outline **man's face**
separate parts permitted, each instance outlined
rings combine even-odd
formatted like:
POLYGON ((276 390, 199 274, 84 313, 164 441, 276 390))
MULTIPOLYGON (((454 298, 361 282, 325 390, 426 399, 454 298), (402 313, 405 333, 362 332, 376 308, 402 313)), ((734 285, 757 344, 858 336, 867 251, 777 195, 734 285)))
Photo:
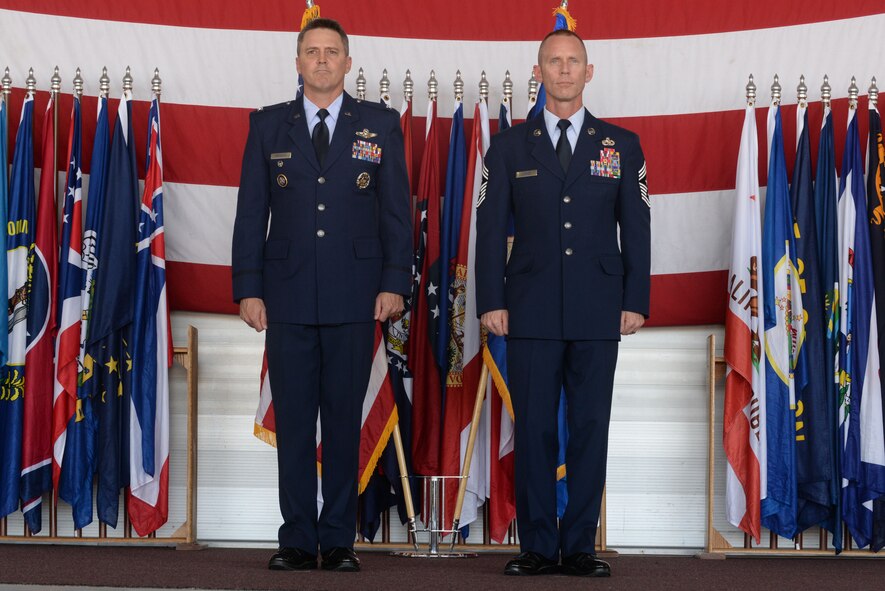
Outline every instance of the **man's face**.
POLYGON ((580 41, 573 36, 551 36, 542 46, 539 57, 540 64, 534 67, 534 77, 541 80, 549 96, 558 101, 571 101, 581 96, 585 85, 591 80, 593 73, 593 65, 588 65, 585 50, 580 41))
POLYGON ((330 29, 318 28, 308 31, 304 36, 299 53, 296 59, 296 69, 303 79, 305 91, 309 93, 329 93, 339 89, 343 90, 344 82, 344 77, 351 69, 351 58, 345 54, 345 50, 340 34, 330 29))

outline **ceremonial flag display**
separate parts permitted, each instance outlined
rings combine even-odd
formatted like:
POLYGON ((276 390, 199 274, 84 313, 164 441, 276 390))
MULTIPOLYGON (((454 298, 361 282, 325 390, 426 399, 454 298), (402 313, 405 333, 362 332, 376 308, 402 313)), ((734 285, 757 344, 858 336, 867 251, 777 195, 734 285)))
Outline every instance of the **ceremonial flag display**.
MULTIPOLYGON (((75 417, 78 401, 77 392, 81 335, 80 329, 81 295, 83 280, 82 240, 81 231, 83 221, 82 208, 82 181, 81 158, 82 152, 80 98, 75 97, 73 101, 70 132, 67 151, 68 163, 63 202, 63 219, 61 232, 57 300, 57 315, 59 327, 56 342, 56 361, 53 406, 53 486, 59 489, 61 469, 65 455, 68 426, 75 417)), ((71 462, 83 462, 78 457, 71 462)))
POLYGON ((817 230, 811 168, 810 137, 808 126, 807 105, 803 102, 797 109, 797 141, 796 158, 790 190, 791 205, 794 216, 794 238, 804 316, 805 340, 799 360, 803 367, 797 367, 797 373, 806 375, 804 385, 796 387, 795 430, 797 489, 797 527, 800 532, 819 523, 831 516, 832 499, 830 489, 834 475, 832 468, 833 415, 827 400, 827 377, 824 361, 824 307, 818 259, 817 230))
POLYGON ((765 428, 765 336, 761 312, 764 290, 761 270, 762 256, 762 224, 758 174, 758 145, 754 105, 746 108, 737 166, 737 187, 735 196, 730 278, 728 286, 729 304, 726 320, 726 334, 724 354, 728 369, 726 378, 723 441, 728 462, 726 476, 726 514, 728 521, 759 541, 760 537, 760 503, 765 491, 766 469, 765 459, 767 440, 765 428))
POLYGON ((27 320, 27 349, 26 356, 27 378, 24 385, 24 409, 22 443, 22 470, 21 495, 24 515, 30 530, 35 533, 41 530, 41 510, 43 493, 51 489, 52 404, 54 376, 54 353, 56 322, 55 295, 58 256, 56 227, 54 155, 55 151, 53 115, 54 101, 50 100, 45 111, 41 155, 42 169, 36 216, 35 241, 29 269, 30 285, 27 320))
POLYGON ((416 261, 416 279, 413 292, 408 354, 408 359, 413 377, 412 417, 412 452, 413 468, 417 474, 430 475, 439 474, 440 458, 442 405, 441 394, 441 369, 434 354, 439 337, 440 302, 442 298, 440 286, 440 193, 438 143, 437 102, 429 101, 426 123, 426 140, 419 178, 416 209, 416 227, 419 233, 416 261))
MULTIPOLYGON (((447 376, 442 447, 442 468, 445 475, 460 475, 466 458, 467 445, 482 365, 480 324, 477 317, 476 300, 475 257, 476 225, 475 212, 482 195, 483 160, 490 141, 488 106, 482 98, 475 106, 472 135, 466 159, 467 164, 460 222, 460 235, 454 265, 453 296, 448 357, 450 365, 447 376)), ((489 495, 488 473, 490 456, 489 443, 490 398, 486 397, 484 402, 471 459, 466 491, 459 522, 465 528, 475 521, 482 505, 489 495)), ((453 516, 457 487, 448 487, 444 515, 453 516)), ((450 153, 449 167, 451 172, 452 158, 450 153)))
POLYGON ((873 533, 873 518, 872 501, 885 495, 885 438, 883 434, 882 386, 880 376, 876 308, 865 191, 856 108, 850 108, 840 182, 839 199, 841 285, 848 286, 842 309, 843 340, 840 346, 840 401, 838 421, 843 446, 841 459, 842 491, 842 517, 858 547, 870 545, 873 533))
MULTIPOLYGON (((8 352, 3 371, 2 391, 0 395, 0 484, 0 517, 7 516, 19 507, 21 488, 22 444, 24 407, 28 301, 31 255, 33 249, 35 212, 33 124, 34 93, 28 93, 24 100, 14 151, 10 180, 7 232, 8 298, 9 304, 8 327, 8 352)), ((26 514, 30 506, 25 505, 21 507, 26 514)))
MULTIPOLYGON (((885 353, 885 148, 880 115, 877 108, 877 102, 871 95, 869 103, 869 133, 867 157, 867 211, 870 228, 870 248, 875 289, 876 312, 880 371, 883 364, 885 353)), ((879 498, 873 502, 873 530, 871 546, 874 551, 878 551, 885 547, 885 498, 879 498)))
POLYGON ((172 362, 169 317, 166 294, 165 248, 160 110, 159 98, 155 95, 151 105, 149 120, 146 175, 137 228, 135 302, 131 341, 132 376, 129 416, 129 477, 128 514, 135 530, 141 537, 152 533, 165 523, 168 517, 169 472, 169 382, 168 369, 172 362))
POLYGON ((773 101, 768 117, 769 145, 769 162, 762 249, 764 327, 765 331, 766 457, 767 480, 766 493, 761 502, 762 525, 784 537, 791 538, 797 533, 796 514, 797 507, 795 433, 796 390, 805 384, 804 375, 796 375, 804 339, 803 311, 793 227, 793 218, 788 190, 781 117, 779 104, 773 101))
MULTIPOLYGON (((0 169, 0 223, 2 227, 6 227, 8 216, 8 200, 9 196, 8 171, 6 164, 9 160, 8 149, 8 128, 7 121, 9 110, 7 103, 7 98, 4 93, 0 93, 0 163, 4 164, 0 169)), ((8 332, 0 329, 0 368, 5 364, 8 352, 8 332)), ((0 257, 0 286, 6 286, 8 281, 7 276, 7 257, 0 257)), ((0 253, 6 253, 6 249, 7 232, 0 230, 0 253)))

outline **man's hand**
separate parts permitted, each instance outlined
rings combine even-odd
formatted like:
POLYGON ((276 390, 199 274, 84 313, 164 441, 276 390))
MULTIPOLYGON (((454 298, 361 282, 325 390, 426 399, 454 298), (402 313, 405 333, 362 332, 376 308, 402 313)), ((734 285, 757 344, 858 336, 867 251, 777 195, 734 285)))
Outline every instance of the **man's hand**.
POLYGON ((264 331, 267 327, 267 320, 265 304, 261 298, 250 297, 252 298, 244 298, 240 300, 240 310, 239 315, 247 324, 258 332, 264 331))
POLYGON ((390 318, 399 316, 404 311, 404 303, 402 295, 388 292, 382 292, 377 295, 375 304, 374 315, 374 320, 383 322, 390 318))
POLYGON ((506 336, 509 331, 509 317, 507 309, 500 309, 487 312, 481 315, 481 324, 496 336, 506 336))
POLYGON ((620 331, 622 335, 633 335, 643 326, 645 319, 643 315, 638 313, 627 311, 622 311, 620 331))

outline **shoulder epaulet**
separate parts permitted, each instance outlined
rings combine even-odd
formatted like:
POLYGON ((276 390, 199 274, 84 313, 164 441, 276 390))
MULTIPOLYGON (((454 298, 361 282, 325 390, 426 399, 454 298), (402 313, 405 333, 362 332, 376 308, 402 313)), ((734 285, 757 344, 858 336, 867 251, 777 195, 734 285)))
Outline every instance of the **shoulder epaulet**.
POLYGON ((282 108, 291 105, 291 101, 283 102, 271 105, 259 107, 257 110, 258 112, 262 112, 274 110, 282 108))
POLYGON ((392 107, 387 105, 386 103, 368 100, 354 99, 361 107, 367 107, 384 111, 390 111, 397 112, 392 107))

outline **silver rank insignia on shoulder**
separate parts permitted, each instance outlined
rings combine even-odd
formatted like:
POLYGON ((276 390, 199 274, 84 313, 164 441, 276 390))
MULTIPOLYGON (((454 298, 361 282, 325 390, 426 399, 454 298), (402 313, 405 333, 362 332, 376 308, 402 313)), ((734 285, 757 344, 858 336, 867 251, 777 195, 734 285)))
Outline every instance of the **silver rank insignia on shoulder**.
POLYGON ((279 174, 276 178, 278 186, 282 188, 285 188, 288 184, 288 180, 285 174, 279 174))
POLYGON ((364 129, 361 131, 356 132, 356 135, 362 138, 367 139, 377 137, 378 134, 370 131, 368 129, 364 129))
POLYGON ((533 131, 533 135, 536 137, 538 137, 542 135, 542 133, 540 129, 536 129, 533 131))
POLYGON ((611 137, 607 137, 601 141, 602 145, 607 147, 611 147, 615 145, 615 141, 610 138, 611 137))
POLYGON ((359 189, 364 189, 368 187, 371 179, 370 175, 366 172, 361 172, 358 176, 356 180, 356 184, 359 189))

